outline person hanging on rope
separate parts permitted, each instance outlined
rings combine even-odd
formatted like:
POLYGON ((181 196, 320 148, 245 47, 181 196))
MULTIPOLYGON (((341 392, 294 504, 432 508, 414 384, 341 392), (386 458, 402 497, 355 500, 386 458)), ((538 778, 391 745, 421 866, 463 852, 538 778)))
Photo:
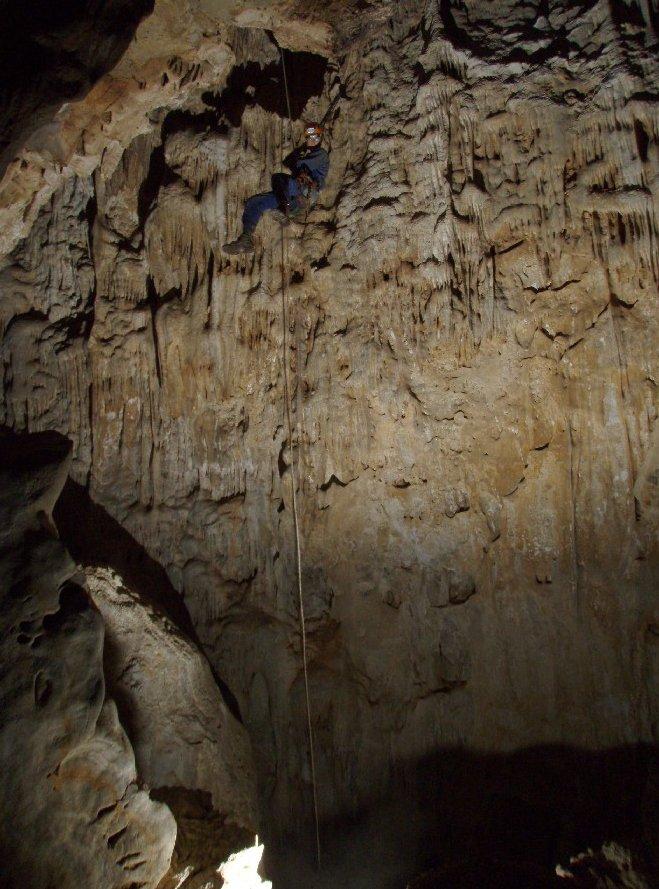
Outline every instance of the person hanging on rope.
POLYGON ((296 148, 283 160, 283 164, 290 170, 292 174, 278 173, 271 176, 272 191, 252 196, 246 202, 242 218, 243 232, 235 241, 225 244, 222 250, 231 254, 254 252, 253 232, 262 215, 269 210, 282 225, 287 225, 295 214, 310 208, 316 203, 319 192, 324 185, 329 168, 329 156, 326 150, 320 146, 323 133, 323 126, 313 123, 306 126, 304 144, 296 148))

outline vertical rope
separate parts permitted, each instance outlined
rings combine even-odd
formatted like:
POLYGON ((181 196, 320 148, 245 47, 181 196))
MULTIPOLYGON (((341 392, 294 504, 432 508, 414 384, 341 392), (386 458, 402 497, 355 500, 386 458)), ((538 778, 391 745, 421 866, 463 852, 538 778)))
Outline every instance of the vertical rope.
MULTIPOLYGON (((311 712, 311 704, 308 671, 307 641, 302 576, 301 543, 297 499, 297 486, 293 442, 293 430, 288 365, 288 320, 287 313, 285 227, 281 226, 281 283, 283 338, 283 358, 285 401, 290 453, 290 475, 295 541, 297 580, 302 650, 302 656, 310 763, 315 829, 317 868, 321 866, 320 830, 316 773, 315 751, 311 712)), ((280 46, 280 52, 289 123, 293 125, 283 49, 280 46)), ((282 160, 284 152, 283 123, 282 125, 282 160)))

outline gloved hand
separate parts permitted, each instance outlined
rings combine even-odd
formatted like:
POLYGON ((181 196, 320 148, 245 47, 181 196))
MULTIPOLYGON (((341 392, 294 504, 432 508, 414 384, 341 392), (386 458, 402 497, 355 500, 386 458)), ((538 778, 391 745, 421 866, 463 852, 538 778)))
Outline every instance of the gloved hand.
POLYGON ((308 188, 316 188, 315 182, 313 178, 306 170, 302 169, 298 173, 295 178, 298 183, 301 187, 308 188))

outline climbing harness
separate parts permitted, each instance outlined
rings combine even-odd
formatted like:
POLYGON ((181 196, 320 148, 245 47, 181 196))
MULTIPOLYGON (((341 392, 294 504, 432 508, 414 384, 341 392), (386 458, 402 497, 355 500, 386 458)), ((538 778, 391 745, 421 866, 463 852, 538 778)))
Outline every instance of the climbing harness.
MULTIPOLYGON (((290 475, 296 555, 297 579, 301 635, 302 655, 311 777, 314 813, 317 868, 321 866, 320 832, 317 787, 315 753, 308 671, 307 643, 302 574, 300 531, 297 501, 297 490, 295 464, 293 444, 293 427, 291 413, 291 401, 288 368, 288 327, 286 285, 286 261, 285 228, 282 224, 281 231, 281 282, 283 338, 282 342, 283 354, 284 388, 288 437, 290 452, 290 475)), ((283 49, 279 46, 288 115, 288 120, 292 123, 290 100, 283 49)), ((284 152, 284 129, 282 121, 282 137, 281 141, 282 159, 284 152)), ((300 437, 298 425, 298 445, 300 437)))

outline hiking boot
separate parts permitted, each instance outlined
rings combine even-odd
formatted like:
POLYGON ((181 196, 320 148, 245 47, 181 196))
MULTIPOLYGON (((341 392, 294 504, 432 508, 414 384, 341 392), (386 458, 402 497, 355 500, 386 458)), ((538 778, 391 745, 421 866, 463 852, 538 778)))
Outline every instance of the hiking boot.
POLYGON ((254 252, 254 244, 251 232, 243 232, 235 241, 225 244, 222 249, 225 253, 232 254, 250 253, 254 252))
POLYGON ((288 213, 280 209, 276 209, 271 212, 272 217, 281 224, 282 227, 287 227, 290 223, 290 219, 288 213))

